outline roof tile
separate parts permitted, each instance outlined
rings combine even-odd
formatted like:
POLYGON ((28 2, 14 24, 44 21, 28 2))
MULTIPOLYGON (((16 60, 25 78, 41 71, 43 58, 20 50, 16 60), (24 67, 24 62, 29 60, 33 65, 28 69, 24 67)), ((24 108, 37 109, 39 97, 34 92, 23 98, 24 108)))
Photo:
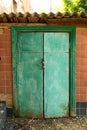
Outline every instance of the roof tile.
POLYGON ((55 13, 55 14, 51 12, 47 14, 46 13, 42 13, 40 14, 36 13, 36 12, 32 14, 28 12, 27 12, 24 14, 23 14, 19 12, 20 13, 14 14, 16 13, 5 14, 7 13, 0 14, 0 23, 47 23, 48 21, 52 23, 54 21, 57 23, 61 21, 67 21, 65 22, 70 21, 74 21, 75 23, 75 21, 79 23, 79 22, 83 22, 87 23, 87 14, 83 12, 80 13, 76 12, 71 13, 67 12, 63 13, 59 12, 55 13))

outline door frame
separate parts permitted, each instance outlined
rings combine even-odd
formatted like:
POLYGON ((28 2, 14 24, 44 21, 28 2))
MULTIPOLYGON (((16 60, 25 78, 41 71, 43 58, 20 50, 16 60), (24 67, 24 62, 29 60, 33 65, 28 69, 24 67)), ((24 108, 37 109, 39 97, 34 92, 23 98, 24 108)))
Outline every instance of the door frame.
POLYGON ((12 35, 12 62, 13 78, 13 106, 15 113, 15 115, 18 115, 19 111, 19 106, 18 108, 19 104, 18 106, 19 103, 17 95, 18 91, 17 82, 18 82, 17 75, 17 66, 18 58, 17 60, 18 55, 17 48, 17 40, 18 40, 17 36, 19 32, 68 32, 70 37, 69 38, 69 46, 70 44, 69 52, 70 50, 69 57, 69 116, 76 116, 76 27, 74 26, 13 26, 11 27, 12 35))

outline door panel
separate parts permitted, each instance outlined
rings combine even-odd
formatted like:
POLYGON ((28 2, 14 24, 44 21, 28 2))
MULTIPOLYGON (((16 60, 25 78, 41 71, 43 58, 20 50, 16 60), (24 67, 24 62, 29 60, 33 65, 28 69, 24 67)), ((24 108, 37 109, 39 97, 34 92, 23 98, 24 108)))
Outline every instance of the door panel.
POLYGON ((28 32, 24 33, 25 32, 21 33, 23 32, 19 33, 18 37, 18 41, 20 50, 31 52, 42 52, 43 50, 43 40, 42 42, 43 38, 43 33, 34 32, 30 32, 26 33, 28 32))
POLYGON ((69 110, 69 35, 64 33, 45 33, 44 36, 44 52, 45 50, 44 56, 45 62, 44 79, 45 83, 44 84, 44 105, 45 117, 59 117, 68 116, 69 110))
POLYGON ((28 32, 23 33, 19 33, 18 36, 18 58, 17 71, 18 91, 19 112, 20 117, 21 116, 27 116, 31 118, 42 118, 44 113, 45 118, 46 117, 59 117, 68 116, 69 110, 69 34, 67 33, 44 33, 44 35, 40 32, 28 32), (45 62, 45 68, 43 72, 42 68, 42 61, 43 57, 45 62))
POLYGON ((50 53, 55 52, 59 53, 59 51, 63 52, 67 52, 69 49, 69 33, 57 33, 59 32, 55 33, 49 32, 51 33, 44 33, 44 52, 52 52, 50 53))
POLYGON ((20 116, 27 116, 31 118, 42 118, 43 116, 43 73, 42 66, 41 62, 43 57, 43 53, 40 53, 39 50, 42 51, 43 47, 42 49, 43 44, 42 39, 42 33, 27 33, 29 34, 24 33, 24 34, 19 35, 19 54, 18 69, 18 86, 19 94, 18 92, 19 102, 20 112, 20 116), (39 45, 36 44, 38 44, 37 42, 39 39, 39 45), (36 40, 35 38, 36 36, 36 40), (31 40, 29 40, 30 38, 31 40), (32 41, 32 44, 31 42, 32 41), (40 47, 37 47, 38 46, 40 47))

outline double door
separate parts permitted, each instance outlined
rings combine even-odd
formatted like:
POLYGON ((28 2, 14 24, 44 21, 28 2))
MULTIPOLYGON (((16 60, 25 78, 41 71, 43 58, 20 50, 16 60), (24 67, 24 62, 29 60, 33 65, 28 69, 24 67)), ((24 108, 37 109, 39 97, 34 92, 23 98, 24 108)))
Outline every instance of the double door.
POLYGON ((17 52, 18 57, 17 62, 17 88, 18 86, 17 93, 18 106, 19 110, 18 115, 21 116, 26 116, 32 118, 47 118, 60 117, 69 116, 69 33, 67 32, 21 32, 18 34, 17 47, 17 52))

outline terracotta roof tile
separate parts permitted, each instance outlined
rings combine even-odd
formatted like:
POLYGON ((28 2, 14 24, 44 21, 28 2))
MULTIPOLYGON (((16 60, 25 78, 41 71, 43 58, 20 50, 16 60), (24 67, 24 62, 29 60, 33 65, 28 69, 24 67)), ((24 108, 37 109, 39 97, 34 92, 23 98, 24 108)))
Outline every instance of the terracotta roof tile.
POLYGON ((80 15, 81 18, 87 18, 87 14, 83 12, 81 12, 80 15))
POLYGON ((47 14, 45 13, 39 14, 35 12, 36 13, 31 14, 28 12, 24 14, 20 13, 14 14, 15 13, 5 14, 7 13, 0 14, 0 23, 45 23, 49 22, 51 23, 55 21, 55 23, 57 23, 61 21, 67 22, 68 19, 68 21, 72 21, 76 22, 75 21, 79 23, 79 22, 83 22, 87 23, 87 14, 83 12, 80 13, 76 12, 71 13, 67 12, 63 13, 59 12, 55 13, 55 14, 51 12, 47 14))

